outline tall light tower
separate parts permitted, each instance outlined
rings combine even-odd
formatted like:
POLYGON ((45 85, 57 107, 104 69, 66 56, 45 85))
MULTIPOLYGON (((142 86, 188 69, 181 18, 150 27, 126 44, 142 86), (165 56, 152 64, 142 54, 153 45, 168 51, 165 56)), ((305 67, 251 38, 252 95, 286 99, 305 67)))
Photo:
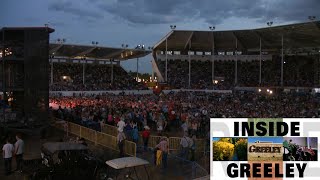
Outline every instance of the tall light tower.
POLYGON ((215 52, 214 48, 215 50, 214 43, 214 34, 215 26, 209 26, 209 28, 212 32, 212 49, 211 53, 212 65, 212 82, 214 86, 215 75, 214 72, 214 64, 215 66, 214 62, 215 60, 214 58, 215 52))
MULTIPOLYGON (((166 37, 166 49, 165 54, 166 52, 165 57, 166 57, 165 66, 165 81, 168 82, 168 73, 167 75, 168 71, 168 59, 167 54, 168 56, 167 49, 168 48, 167 39, 169 37, 166 37)), ((176 25, 170 25, 171 30, 175 30, 176 29, 176 25)))
MULTIPOLYGON (((138 76, 139 72, 139 58, 137 58, 137 64, 136 69, 137 67, 136 74, 137 72, 136 77, 136 81, 138 81, 139 75, 138 76)), ((137 45, 135 49, 140 49, 144 50, 145 49, 145 45, 144 44, 140 45, 141 44, 137 45)))

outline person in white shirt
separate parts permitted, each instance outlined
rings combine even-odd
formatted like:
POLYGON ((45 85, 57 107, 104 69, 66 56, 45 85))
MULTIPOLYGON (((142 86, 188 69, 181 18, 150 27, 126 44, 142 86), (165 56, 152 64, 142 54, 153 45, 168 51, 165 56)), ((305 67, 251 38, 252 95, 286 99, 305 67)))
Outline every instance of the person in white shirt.
POLYGON ((189 150, 190 146, 190 143, 191 139, 189 138, 187 133, 185 133, 183 137, 181 139, 180 143, 181 147, 181 151, 180 156, 185 159, 188 159, 189 150))
POLYGON ((5 144, 2 149, 3 153, 4 162, 5 170, 5 175, 9 175, 11 173, 11 169, 12 157, 14 152, 14 148, 12 144, 10 143, 8 139, 7 139, 5 144))
POLYGON ((16 161, 17 167, 16 171, 22 172, 22 165, 24 149, 24 142, 21 138, 21 135, 19 134, 16 135, 16 140, 17 140, 15 144, 15 151, 16 161))
POLYGON ((124 132, 123 131, 123 130, 126 124, 125 123, 122 117, 118 123, 117 122, 118 131, 124 132))

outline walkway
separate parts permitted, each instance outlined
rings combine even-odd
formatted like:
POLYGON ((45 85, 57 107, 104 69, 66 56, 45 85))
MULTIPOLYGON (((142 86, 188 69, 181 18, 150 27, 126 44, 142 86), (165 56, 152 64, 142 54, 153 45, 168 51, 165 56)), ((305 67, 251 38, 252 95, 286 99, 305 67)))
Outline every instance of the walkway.
MULTIPOLYGON (((152 180, 161 180, 165 179, 180 180, 191 180, 193 176, 192 175, 192 162, 179 159, 172 155, 168 155, 168 167, 165 171, 160 169, 162 168, 154 165, 153 154, 151 150, 143 153, 137 153, 137 157, 143 158, 150 162, 150 164, 147 168, 149 174, 152 180)), ((40 148, 42 143, 46 141, 57 141, 63 137, 63 132, 59 130, 53 130, 49 138, 41 142, 39 141, 40 137, 25 137, 25 159, 29 159, 40 158, 40 148)), ((118 157, 118 152, 105 148, 101 146, 95 146, 94 144, 87 141, 89 145, 89 147, 96 156, 105 161, 118 157)), ((8 176, 4 176, 4 165, 2 157, 0 160, 0 180, 21 180, 25 178, 21 174, 16 172, 8 176)), ((137 168, 138 174, 140 179, 147 179, 147 176, 143 168, 137 168)), ((195 173, 194 172, 195 177, 206 176, 205 171, 199 168, 198 167, 195 173)), ((13 170, 16 167, 15 162, 13 162, 13 170)))

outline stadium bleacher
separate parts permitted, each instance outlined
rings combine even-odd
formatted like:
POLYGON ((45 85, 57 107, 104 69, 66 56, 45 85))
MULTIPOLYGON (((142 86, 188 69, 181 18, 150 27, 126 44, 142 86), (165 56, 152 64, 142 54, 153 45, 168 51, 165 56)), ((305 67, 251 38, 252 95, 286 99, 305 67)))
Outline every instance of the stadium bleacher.
POLYGON ((50 86, 50 90, 55 91, 92 91, 115 90, 142 90, 147 89, 143 83, 138 83, 133 77, 129 76, 127 72, 119 65, 114 65, 113 69, 114 77, 114 81, 112 85, 111 81, 111 77, 110 75, 112 70, 110 65, 98 64, 85 64, 85 79, 83 85, 83 64, 75 63, 54 63, 53 74, 54 83, 50 86))
MULTIPOLYGON (((315 87, 315 72, 313 67, 316 66, 316 61, 309 57, 303 56, 288 56, 285 61, 284 68, 284 86, 297 87, 315 87)), ((191 89, 212 89, 213 87, 211 65, 211 61, 191 61, 191 89)), ((259 60, 255 60, 253 61, 238 61, 238 86, 249 87, 259 87, 259 60)), ((188 80, 189 76, 188 61, 174 60, 170 60, 168 63, 168 82, 172 87, 179 88, 188 88, 188 80)), ((231 89, 234 84, 235 69, 234 71, 235 61, 215 61, 215 76, 224 79, 215 85, 215 89, 231 89)), ((262 82, 261 86, 280 86, 280 63, 279 59, 275 58, 274 60, 262 61, 262 82)), ((165 61, 157 60, 157 64, 161 73, 165 74, 165 61)))

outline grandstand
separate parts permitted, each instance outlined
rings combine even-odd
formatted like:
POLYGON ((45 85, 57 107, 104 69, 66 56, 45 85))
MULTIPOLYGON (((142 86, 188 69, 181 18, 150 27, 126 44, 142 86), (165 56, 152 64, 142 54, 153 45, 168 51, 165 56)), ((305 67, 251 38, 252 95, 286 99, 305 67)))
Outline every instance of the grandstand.
POLYGON ((159 81, 166 82, 173 87, 178 88, 207 89, 232 89, 236 87, 319 87, 320 83, 319 73, 320 61, 320 21, 256 29, 224 31, 196 31, 172 30, 154 46, 152 66, 158 77, 159 81))
POLYGON ((137 90, 146 89, 143 83, 139 83, 132 77, 128 76, 127 72, 121 67, 120 62, 125 60, 143 57, 152 52, 144 49, 111 48, 109 47, 90 46, 66 44, 50 44, 50 65, 49 69, 50 89, 52 91, 81 91, 114 90, 130 90, 134 89, 137 90))

